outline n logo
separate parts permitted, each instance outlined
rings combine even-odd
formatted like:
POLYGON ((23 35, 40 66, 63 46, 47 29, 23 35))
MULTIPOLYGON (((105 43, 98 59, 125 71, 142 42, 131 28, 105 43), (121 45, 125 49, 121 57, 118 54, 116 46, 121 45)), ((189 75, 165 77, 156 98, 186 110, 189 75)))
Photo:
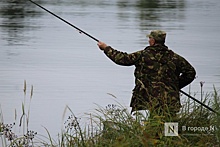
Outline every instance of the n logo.
POLYGON ((166 122, 164 127, 165 131, 165 136, 178 136, 178 123, 169 123, 171 122, 168 123, 166 122))

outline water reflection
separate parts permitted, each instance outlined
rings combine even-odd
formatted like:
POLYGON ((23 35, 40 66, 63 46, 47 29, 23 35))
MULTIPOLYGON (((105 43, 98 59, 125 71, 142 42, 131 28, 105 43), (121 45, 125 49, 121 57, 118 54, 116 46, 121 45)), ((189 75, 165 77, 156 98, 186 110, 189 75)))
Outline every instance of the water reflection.
MULTIPOLYGON (((136 21, 140 21, 140 29, 143 30, 150 30, 161 27, 161 22, 170 21, 180 21, 184 20, 184 13, 185 5, 185 0, 181 0, 177 1, 175 0, 165 0, 167 1, 159 0, 140 0, 132 2, 128 1, 122 1, 118 1, 118 4, 119 9, 121 9, 121 13, 119 15, 122 19, 125 17, 129 17, 126 13, 129 12, 124 10, 126 10, 135 8, 135 12, 137 12, 136 17, 136 21)), ((134 16, 130 16, 130 17, 132 17, 134 16)))
MULTIPOLYGON (((56 128, 60 130, 59 120, 64 108, 62 106, 69 104, 77 112, 91 110, 96 102, 103 106, 109 103, 110 100, 106 99, 106 91, 116 95, 129 106, 131 90, 133 87, 132 74, 133 70, 129 68, 122 68, 111 64, 96 48, 92 41, 75 32, 65 24, 33 4, 27 0, 0 0, 0 38, 1 42, 0 47, 0 91, 1 105, 3 106, 7 116, 11 116, 11 110, 20 106, 17 98, 23 87, 23 80, 25 79, 37 89, 34 92, 33 112, 32 116, 37 117, 32 120, 36 125, 48 123, 49 125, 53 124, 54 128, 50 129, 57 133, 56 128), (53 105, 51 105, 51 99, 53 99, 53 105)), ((212 90, 213 83, 217 84, 219 90, 219 62, 218 53, 219 49, 217 44, 219 28, 219 0, 211 3, 205 1, 199 4, 199 0, 89 0, 34 0, 36 2, 89 33, 112 44, 122 50, 126 47, 126 51, 130 52, 146 43, 146 39, 143 35, 153 29, 163 29, 168 31, 169 37, 168 41, 172 40, 172 47, 189 59, 197 69, 199 78, 192 87, 198 87, 200 81, 206 81, 205 87, 206 91, 212 90)))
POLYGON ((1 37, 8 42, 8 45, 24 45, 24 41, 25 42, 30 39, 26 34, 25 36, 26 31, 31 30, 35 28, 39 28, 36 25, 29 21, 29 18, 38 16, 41 14, 34 11, 33 5, 28 1, 23 1, 11 0, 9 1, 4 1, 0 2, 0 16, 2 19, 2 21, 0 25, 1 32, 8 34, 1 37))
MULTIPOLYGON (((98 5, 104 9, 104 6, 109 5, 117 5, 119 9, 118 14, 118 18, 126 20, 130 18, 135 18, 138 23, 139 21, 139 30, 150 30, 161 27, 161 22, 170 21, 170 22, 175 21, 182 21, 184 18, 185 0, 178 0, 180 1, 172 0, 165 0, 167 1, 159 0, 147 0, 149 1, 144 0, 128 1, 123 0, 111 1, 103 1, 99 2, 95 0, 88 1, 84 0, 66 1, 68 0, 55 0, 51 1, 38 1, 36 2, 45 6, 50 5, 58 6, 67 5, 77 5, 83 7, 94 5, 98 5)), ((44 12, 37 8, 29 1, 23 1, 11 0, 9 1, 4 1, 0 2, 1 6, 0 15, 2 19, 1 28, 3 29, 2 32, 5 32, 9 35, 4 35, 3 39, 7 40, 9 45, 18 45, 30 39, 25 33, 27 30, 39 28, 38 25, 32 23, 29 19, 31 17, 39 17, 44 12)))

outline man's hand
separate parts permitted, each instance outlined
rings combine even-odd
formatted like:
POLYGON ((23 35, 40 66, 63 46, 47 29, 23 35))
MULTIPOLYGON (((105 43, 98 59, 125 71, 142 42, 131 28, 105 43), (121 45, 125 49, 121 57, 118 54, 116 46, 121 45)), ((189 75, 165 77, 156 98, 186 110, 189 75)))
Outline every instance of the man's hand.
POLYGON ((103 42, 99 41, 97 44, 101 50, 103 50, 108 46, 103 42))

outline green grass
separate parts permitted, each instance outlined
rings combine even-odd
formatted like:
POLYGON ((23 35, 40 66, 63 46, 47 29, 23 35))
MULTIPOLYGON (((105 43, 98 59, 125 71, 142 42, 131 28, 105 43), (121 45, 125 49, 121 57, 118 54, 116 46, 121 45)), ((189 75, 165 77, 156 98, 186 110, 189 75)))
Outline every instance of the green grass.
MULTIPOLYGON (((131 116, 130 112, 120 104, 116 105, 109 104, 105 107, 98 106, 94 113, 90 114, 86 114, 88 122, 88 125, 82 125, 79 118, 75 116, 71 109, 67 106, 64 112, 64 127, 59 135, 58 139, 53 139, 50 134, 49 130, 45 129, 48 135, 46 136, 42 136, 36 132, 29 129, 28 124, 29 126, 30 104, 26 104, 26 83, 25 81, 24 92, 24 101, 22 104, 22 113, 19 126, 23 131, 20 135, 14 133, 12 128, 18 124, 4 124, 2 112, 0 110, 0 129, 1 147, 10 146, 22 147, 26 145, 34 147, 44 146, 53 147, 103 147, 101 146, 110 147, 146 147, 157 146, 161 147, 168 146, 189 146, 187 147, 196 146, 219 146, 220 128, 219 130, 220 122, 220 116, 203 107, 192 100, 184 96, 181 96, 183 106, 174 122, 178 122, 178 136, 165 136, 164 127, 165 123, 169 121, 164 116, 160 116, 157 114, 151 113, 149 117, 147 118, 140 115, 135 117, 131 116), (66 119, 65 116, 69 110, 70 114, 66 119)), ((220 112, 220 97, 216 89, 214 87, 214 92, 205 94, 201 92, 201 98, 202 102, 218 112, 220 112)), ((31 88, 30 100, 32 99, 33 93, 33 85, 31 88)), ((169 120, 172 122, 175 120, 169 120)))

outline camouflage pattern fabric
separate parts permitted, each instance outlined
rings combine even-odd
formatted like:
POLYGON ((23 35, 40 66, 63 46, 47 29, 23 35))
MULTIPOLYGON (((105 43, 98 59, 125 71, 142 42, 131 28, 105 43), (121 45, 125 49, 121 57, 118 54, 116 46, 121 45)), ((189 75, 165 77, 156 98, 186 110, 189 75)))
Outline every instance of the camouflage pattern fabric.
POLYGON ((166 32, 159 30, 155 30, 151 31, 152 32, 148 35, 146 36, 149 37, 156 39, 154 40, 160 41, 165 40, 166 36, 166 32))
POLYGON ((129 54, 125 52, 121 52, 114 49, 109 46, 104 49, 104 53, 114 62, 119 65, 128 66, 134 65, 136 67, 134 72, 135 78, 135 88, 133 89, 133 93, 130 106, 132 107, 132 111, 139 110, 153 110, 162 111, 166 110, 174 113, 178 112, 181 106, 180 101, 179 90, 189 84, 194 80, 196 72, 190 63, 185 59, 179 55, 170 50, 164 45, 156 45, 154 46, 148 46, 143 50, 139 51, 129 54))

